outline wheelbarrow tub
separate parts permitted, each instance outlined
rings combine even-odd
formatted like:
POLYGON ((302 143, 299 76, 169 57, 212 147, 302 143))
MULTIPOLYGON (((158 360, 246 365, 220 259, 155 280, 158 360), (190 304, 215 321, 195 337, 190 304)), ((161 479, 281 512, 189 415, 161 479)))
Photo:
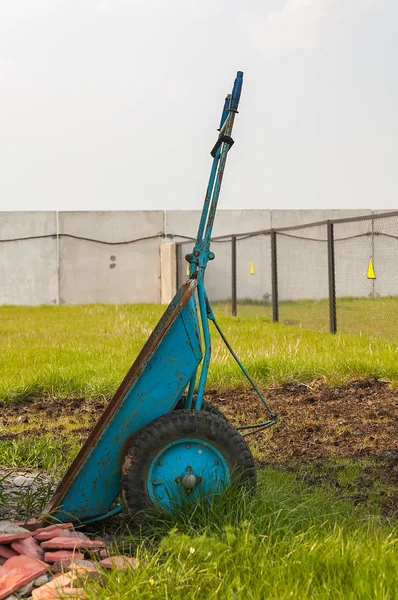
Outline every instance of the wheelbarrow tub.
POLYGON ((202 358, 202 352, 195 296, 196 280, 188 280, 181 287, 163 315, 102 415, 58 487, 46 510, 59 520, 71 519, 83 521, 107 514, 120 492, 120 477, 125 447, 131 436, 155 419, 173 410, 181 395, 195 373, 202 358))

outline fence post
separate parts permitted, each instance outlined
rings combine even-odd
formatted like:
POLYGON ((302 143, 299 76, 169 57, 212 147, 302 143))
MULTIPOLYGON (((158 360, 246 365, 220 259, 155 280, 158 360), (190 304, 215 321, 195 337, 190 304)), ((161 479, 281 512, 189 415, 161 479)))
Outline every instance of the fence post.
POLYGON ((335 334, 337 331, 336 300, 335 264, 334 245, 334 223, 329 220, 327 222, 327 232, 328 254, 328 269, 329 291, 329 313, 330 333, 335 334))
POLYGON ((231 271, 232 293, 232 316, 237 316, 237 273, 236 250, 236 236, 232 236, 231 255, 231 271))
POLYGON ((277 256, 277 232, 271 229, 271 268, 272 290, 272 318, 273 322, 278 322, 279 320, 278 290, 278 279, 277 256))

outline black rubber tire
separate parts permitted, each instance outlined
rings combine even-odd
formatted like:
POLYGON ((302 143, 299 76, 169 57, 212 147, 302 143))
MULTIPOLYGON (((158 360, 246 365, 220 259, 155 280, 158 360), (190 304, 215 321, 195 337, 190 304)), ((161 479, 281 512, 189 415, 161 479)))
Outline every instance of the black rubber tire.
POLYGON ((149 496, 147 485, 148 475, 151 463, 161 450, 170 443, 181 438, 199 438, 215 446, 223 456, 227 463, 231 474, 231 485, 244 486, 254 493, 256 485, 256 468, 252 454, 246 442, 235 428, 223 417, 212 414, 207 411, 179 410, 167 414, 153 421, 132 438, 125 455, 121 475, 121 493, 124 506, 131 515, 143 521, 152 512, 155 507, 149 496))
MULTIPOLYGON (((227 418, 221 410, 209 401, 203 400, 202 403, 201 410, 205 411, 214 415, 217 415, 222 418, 227 419, 227 418)), ((186 398, 186 396, 182 396, 176 406, 174 410, 179 410, 184 409, 186 398)))

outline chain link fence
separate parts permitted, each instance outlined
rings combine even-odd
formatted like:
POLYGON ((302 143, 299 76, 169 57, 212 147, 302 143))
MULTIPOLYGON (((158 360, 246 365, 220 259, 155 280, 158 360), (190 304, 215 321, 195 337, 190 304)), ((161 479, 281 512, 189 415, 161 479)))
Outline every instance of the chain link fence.
POLYGON ((334 229, 335 278, 336 286, 336 312, 337 326, 339 331, 364 335, 378 335, 398 342, 398 215, 387 215, 363 220, 356 222, 335 223, 334 229))
MULTIPOLYGON (((216 260, 210 263, 206 272, 206 285, 209 296, 216 309, 230 314, 263 316, 272 321, 325 331, 379 336, 398 342, 398 211, 369 216, 319 222, 287 228, 227 236, 212 240, 212 250, 216 255, 216 260)), ((186 279, 188 271, 184 256, 192 250, 192 241, 177 243, 177 281, 179 285, 186 279)))

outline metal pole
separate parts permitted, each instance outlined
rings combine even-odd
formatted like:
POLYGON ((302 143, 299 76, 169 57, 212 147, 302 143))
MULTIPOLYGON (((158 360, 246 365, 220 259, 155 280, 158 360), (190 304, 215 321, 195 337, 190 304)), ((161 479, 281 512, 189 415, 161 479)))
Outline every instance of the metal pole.
POLYGON ((328 260, 328 268, 329 290, 329 311, 330 333, 335 334, 337 331, 336 302, 336 293, 335 270, 334 240, 334 223, 328 220, 327 225, 328 260))
POLYGON ((278 291, 278 279, 277 256, 277 232, 271 229, 271 267, 272 289, 272 319, 274 323, 279 321, 278 291))
POLYGON ((231 259, 231 266, 232 270, 231 274, 232 288, 232 316, 237 316, 237 274, 236 251, 236 236, 232 236, 231 259))

